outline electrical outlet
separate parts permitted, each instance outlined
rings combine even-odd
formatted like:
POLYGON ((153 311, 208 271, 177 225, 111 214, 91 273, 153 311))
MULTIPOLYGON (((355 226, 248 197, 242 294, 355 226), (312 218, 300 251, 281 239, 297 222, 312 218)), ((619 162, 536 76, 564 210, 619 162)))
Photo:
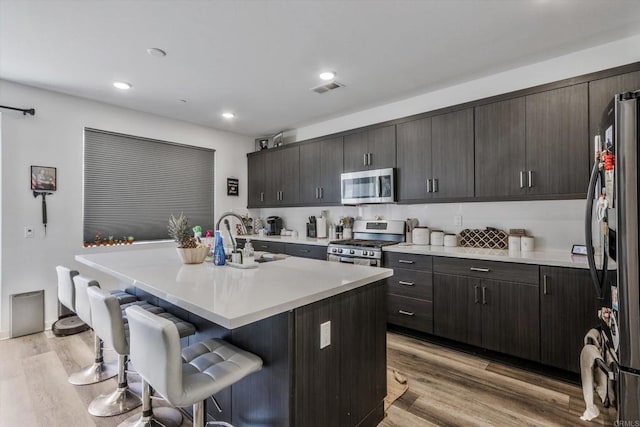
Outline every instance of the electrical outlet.
POLYGON ((454 225, 457 226, 462 226, 462 217, 461 215, 457 215, 455 216, 454 217, 454 225))
POLYGON ((24 229, 24 238, 33 238, 34 236, 34 228, 31 226, 25 226, 24 229))
POLYGON ((332 322, 328 321, 326 322, 321 324, 320 327, 320 349, 327 347, 331 344, 331 323, 332 322))

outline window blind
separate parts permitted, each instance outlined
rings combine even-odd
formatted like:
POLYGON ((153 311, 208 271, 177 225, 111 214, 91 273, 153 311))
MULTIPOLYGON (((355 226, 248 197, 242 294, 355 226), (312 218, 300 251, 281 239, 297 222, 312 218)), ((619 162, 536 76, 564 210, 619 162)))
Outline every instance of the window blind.
POLYGON ((177 215, 182 212, 188 217, 190 226, 200 225, 205 230, 214 228, 214 150, 93 129, 85 128, 84 137, 84 198, 83 217, 85 241, 94 241, 97 231, 104 237, 112 236, 117 239, 133 235, 136 241, 168 239, 167 224, 171 214, 177 215))

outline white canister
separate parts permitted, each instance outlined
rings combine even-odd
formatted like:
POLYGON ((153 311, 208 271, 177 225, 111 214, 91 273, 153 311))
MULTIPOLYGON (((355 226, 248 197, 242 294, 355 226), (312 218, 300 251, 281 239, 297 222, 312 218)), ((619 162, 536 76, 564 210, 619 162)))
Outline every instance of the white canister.
POLYGON ((432 231, 430 237, 431 245, 434 246, 443 246, 444 244, 444 232, 440 231, 432 231))
POLYGON ((535 249, 535 244, 534 237, 528 236, 524 236, 522 237, 521 238, 521 250, 524 251, 534 251, 535 249))
POLYGON ((350 239, 353 237, 352 232, 352 228, 346 228, 346 226, 343 230, 343 239, 350 239))
POLYGON ((412 243, 416 245, 429 245, 430 239, 430 231, 428 227, 415 227, 412 231, 412 243))
POLYGON ((447 247, 456 247, 458 244, 457 236, 454 234, 445 234, 444 237, 444 246, 447 247))
POLYGON ((508 249, 512 251, 520 251, 521 247, 521 236, 515 235, 509 235, 508 238, 508 249))

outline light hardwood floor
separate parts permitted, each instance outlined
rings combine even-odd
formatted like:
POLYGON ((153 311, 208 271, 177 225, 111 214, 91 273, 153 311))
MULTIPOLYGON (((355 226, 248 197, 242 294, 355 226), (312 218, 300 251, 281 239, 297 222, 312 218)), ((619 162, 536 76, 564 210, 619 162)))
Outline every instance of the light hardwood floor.
POLYGON ((584 410, 581 387, 482 358, 389 332, 387 349, 388 365, 398 370, 408 378, 409 389, 389 410, 385 419, 378 427, 435 426, 556 426, 603 425, 612 426, 615 419, 614 410, 601 408, 601 416, 592 422, 584 422, 579 419, 584 410))
MULTIPOLYGON (((390 409, 380 427, 447 426, 536 426, 613 425, 611 414, 603 413, 595 424, 582 422, 578 419, 584 409, 580 388, 576 386, 466 354, 396 334, 388 333, 388 364, 408 377, 409 389, 390 409)), ((86 410, 89 403, 96 395, 114 390, 115 381, 111 380, 95 385, 76 387, 67 382, 68 373, 78 370, 92 360, 92 340, 89 332, 62 338, 54 337, 50 332, 46 332, 0 342, 0 427, 62 426, 116 426, 130 414, 109 418, 92 417, 86 410)))

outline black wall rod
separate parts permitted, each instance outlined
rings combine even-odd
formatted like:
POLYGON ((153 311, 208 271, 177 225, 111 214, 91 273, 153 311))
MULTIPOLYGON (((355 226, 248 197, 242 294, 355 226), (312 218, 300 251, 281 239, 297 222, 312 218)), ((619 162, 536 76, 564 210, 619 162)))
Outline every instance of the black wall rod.
POLYGON ((29 114, 33 116, 35 115, 35 109, 32 108, 28 109, 24 109, 12 107, 8 106, 0 105, 0 108, 8 109, 18 111, 20 111, 25 115, 29 114))

